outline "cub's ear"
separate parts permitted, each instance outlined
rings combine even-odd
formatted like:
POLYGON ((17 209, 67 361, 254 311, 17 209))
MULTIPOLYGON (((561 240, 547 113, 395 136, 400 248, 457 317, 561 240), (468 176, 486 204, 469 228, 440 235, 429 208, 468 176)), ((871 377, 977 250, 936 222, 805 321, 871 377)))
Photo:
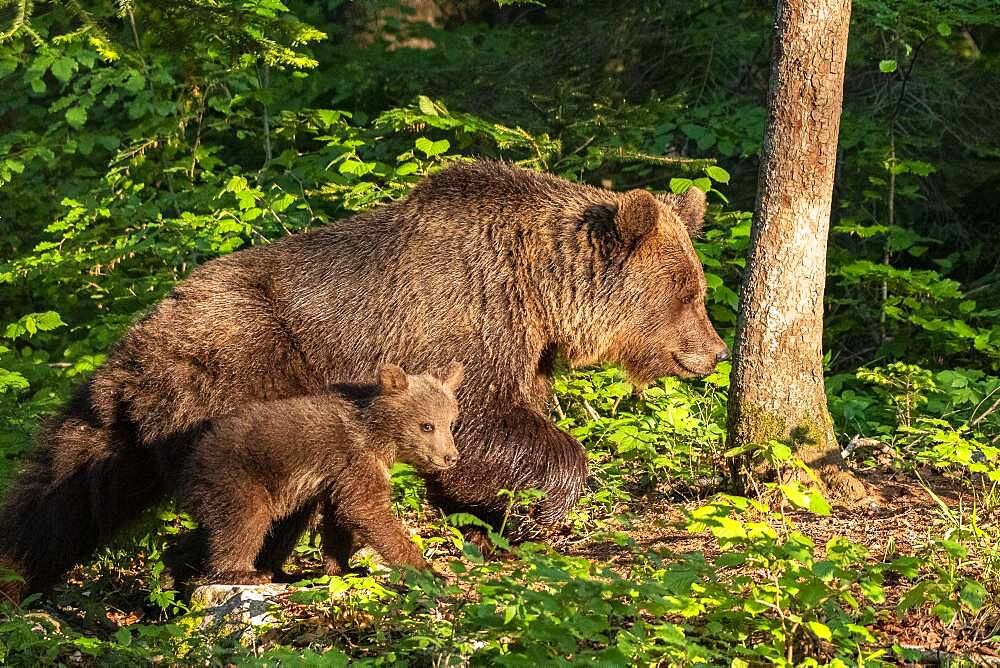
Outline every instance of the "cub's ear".
POLYGON ((688 231, 689 236, 694 237, 701 235, 706 209, 706 193, 692 185, 687 191, 682 194, 663 195, 664 200, 677 214, 688 231))
POLYGON ((463 364, 457 361, 452 361, 447 366, 432 373, 432 375, 439 380, 453 392, 457 390, 463 380, 464 372, 463 364))
POLYGON ((623 241, 630 242, 639 239, 655 229, 657 225, 659 214, 658 205, 654 196, 646 190, 635 189, 627 192, 623 195, 614 218, 614 223, 623 241))
POLYGON ((406 374, 401 367, 394 364, 386 364, 379 367, 375 378, 385 394, 394 394, 399 393, 407 389, 408 383, 406 374))

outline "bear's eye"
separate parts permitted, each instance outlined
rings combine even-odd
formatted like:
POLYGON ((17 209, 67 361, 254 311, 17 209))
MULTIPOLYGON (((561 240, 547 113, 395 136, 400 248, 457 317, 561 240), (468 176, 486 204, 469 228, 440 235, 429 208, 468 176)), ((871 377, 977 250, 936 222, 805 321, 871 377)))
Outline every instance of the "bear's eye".
POLYGON ((685 305, 690 305, 694 300, 694 296, 692 295, 687 295, 683 297, 682 296, 681 302, 685 305))
POLYGON ((434 425, 430 423, 423 423, 420 425, 421 431, 426 433, 430 433, 434 432, 434 425))

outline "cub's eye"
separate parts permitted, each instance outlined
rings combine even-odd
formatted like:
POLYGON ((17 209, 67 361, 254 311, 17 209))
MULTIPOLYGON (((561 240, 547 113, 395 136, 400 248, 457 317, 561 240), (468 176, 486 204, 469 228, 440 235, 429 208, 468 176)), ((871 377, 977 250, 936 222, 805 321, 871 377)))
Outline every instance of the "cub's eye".
POLYGON ((430 433, 434 432, 434 425, 430 423, 422 423, 420 426, 421 431, 426 433, 430 433))
POLYGON ((682 304, 688 305, 694 302, 694 296, 690 295, 686 295, 688 296, 684 296, 681 300, 682 304))

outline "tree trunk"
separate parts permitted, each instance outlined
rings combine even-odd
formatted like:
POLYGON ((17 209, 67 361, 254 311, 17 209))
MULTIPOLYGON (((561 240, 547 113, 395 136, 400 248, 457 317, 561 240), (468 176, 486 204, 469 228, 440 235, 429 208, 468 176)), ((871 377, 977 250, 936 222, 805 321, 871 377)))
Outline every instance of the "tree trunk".
POLYGON ((843 468, 826 401, 822 368, 822 330, 827 241, 834 179, 851 0, 777 0, 774 50, 768 98, 769 116, 760 164, 758 191, 747 269, 741 292, 729 405, 729 444, 731 448, 777 440, 799 444, 799 456, 814 469, 835 499, 853 501, 866 493, 862 484, 843 468))

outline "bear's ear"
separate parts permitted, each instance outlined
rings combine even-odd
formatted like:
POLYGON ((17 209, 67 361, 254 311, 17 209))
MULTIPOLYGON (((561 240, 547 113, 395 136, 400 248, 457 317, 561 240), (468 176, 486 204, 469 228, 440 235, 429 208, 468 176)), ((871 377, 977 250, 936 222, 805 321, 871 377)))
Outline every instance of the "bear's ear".
POLYGON ((664 195, 665 200, 676 213, 692 238, 701 234, 706 208, 706 193, 697 187, 692 186, 682 194, 664 195))
POLYGON ((451 361, 447 366, 432 373, 432 375, 439 380, 453 392, 457 391, 463 379, 464 373, 464 369, 463 364, 457 361, 451 361))
POLYGON ((406 374, 402 368, 394 364, 384 364, 378 370, 376 376, 378 384, 382 387, 382 391, 386 394, 394 394, 402 392, 408 388, 408 382, 406 374))
POLYGON ((654 196, 647 191, 637 189, 624 193, 615 214, 614 223, 623 241, 632 242, 644 236, 656 228, 659 216, 658 205, 654 196))

